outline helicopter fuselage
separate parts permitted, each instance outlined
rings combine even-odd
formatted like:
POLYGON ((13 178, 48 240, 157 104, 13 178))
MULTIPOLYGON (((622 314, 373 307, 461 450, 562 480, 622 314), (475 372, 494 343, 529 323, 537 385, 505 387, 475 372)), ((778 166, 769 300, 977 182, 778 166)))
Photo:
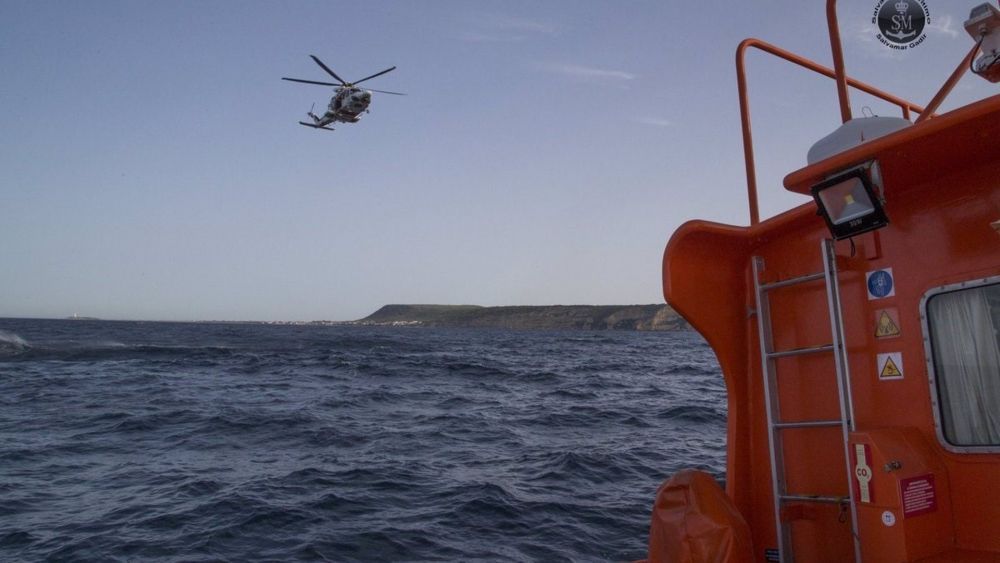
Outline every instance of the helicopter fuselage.
POLYGON ((371 92, 358 88, 339 88, 335 94, 330 100, 326 112, 321 116, 311 115, 318 126, 325 126, 336 122, 355 123, 359 121, 362 113, 366 112, 371 100, 371 92))

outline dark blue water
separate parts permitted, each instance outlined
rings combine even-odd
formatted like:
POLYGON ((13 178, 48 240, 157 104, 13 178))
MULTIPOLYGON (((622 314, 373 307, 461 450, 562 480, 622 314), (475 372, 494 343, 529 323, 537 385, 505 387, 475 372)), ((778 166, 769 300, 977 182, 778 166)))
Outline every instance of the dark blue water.
POLYGON ((725 391, 714 356, 694 333, 559 332, 393 328, 20 320, 0 319, 0 560, 309 560, 354 561, 412 560, 613 561, 644 557, 650 510, 657 484, 681 467, 702 467, 721 477, 724 470, 725 391))

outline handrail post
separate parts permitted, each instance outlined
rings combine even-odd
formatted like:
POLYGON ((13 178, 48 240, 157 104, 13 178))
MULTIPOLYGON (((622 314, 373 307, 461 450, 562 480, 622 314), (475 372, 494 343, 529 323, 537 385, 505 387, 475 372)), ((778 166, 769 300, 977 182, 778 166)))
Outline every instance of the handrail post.
POLYGON ((980 49, 980 44, 977 43, 963 60, 961 61, 956 69, 928 105, 925 112, 915 121, 919 123, 934 116, 933 114, 964 75, 969 68, 980 49))
POLYGON ((753 148, 748 97, 744 59, 746 48, 756 43, 755 39, 746 39, 739 44, 736 54, 737 76, 741 116, 741 125, 742 129, 750 218, 750 226, 759 224, 759 212, 756 182, 755 162, 753 148))
POLYGON ((835 73, 842 118, 844 123, 852 119, 852 115, 850 105, 847 78, 842 51, 842 47, 837 19, 836 4, 836 0, 827 0, 827 16, 835 73))

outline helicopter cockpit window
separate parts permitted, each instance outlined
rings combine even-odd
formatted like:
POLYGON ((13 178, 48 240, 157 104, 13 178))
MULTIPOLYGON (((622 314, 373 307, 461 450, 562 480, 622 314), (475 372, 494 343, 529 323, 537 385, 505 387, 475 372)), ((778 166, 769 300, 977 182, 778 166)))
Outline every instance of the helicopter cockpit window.
POLYGON ((958 449, 991 447, 994 452, 1000 444, 1000 324, 1000 280, 994 279, 977 286, 963 284, 956 289, 943 288, 928 295, 925 302, 927 327, 930 338, 930 350, 933 360, 932 390, 936 396, 937 410, 935 417, 939 424, 939 434, 947 444, 958 449))

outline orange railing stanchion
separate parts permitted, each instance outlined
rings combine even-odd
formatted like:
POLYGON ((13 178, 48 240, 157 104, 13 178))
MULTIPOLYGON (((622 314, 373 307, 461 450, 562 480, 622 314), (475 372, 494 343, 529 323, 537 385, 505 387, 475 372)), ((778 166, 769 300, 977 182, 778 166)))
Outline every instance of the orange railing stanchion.
POLYGON ((978 42, 960 63, 956 69, 928 105, 925 113, 924 113, 915 121, 919 123, 931 117, 947 96, 954 88, 970 66, 973 60, 980 49, 980 45, 978 42))
POLYGON ((836 10, 836 0, 827 0, 827 15, 832 54, 834 63, 835 78, 837 85, 839 102, 841 110, 842 120, 845 123, 852 118, 852 114, 850 106, 847 77, 844 63, 836 10))
POLYGON ((747 189, 749 202, 750 224, 755 225, 759 223, 759 216, 758 199, 756 185, 755 160, 754 156, 749 109, 749 101, 746 83, 744 56, 745 49, 750 46, 755 46, 759 41, 752 39, 747 39, 740 44, 736 53, 738 89, 739 95, 743 141, 747 182, 747 189))

